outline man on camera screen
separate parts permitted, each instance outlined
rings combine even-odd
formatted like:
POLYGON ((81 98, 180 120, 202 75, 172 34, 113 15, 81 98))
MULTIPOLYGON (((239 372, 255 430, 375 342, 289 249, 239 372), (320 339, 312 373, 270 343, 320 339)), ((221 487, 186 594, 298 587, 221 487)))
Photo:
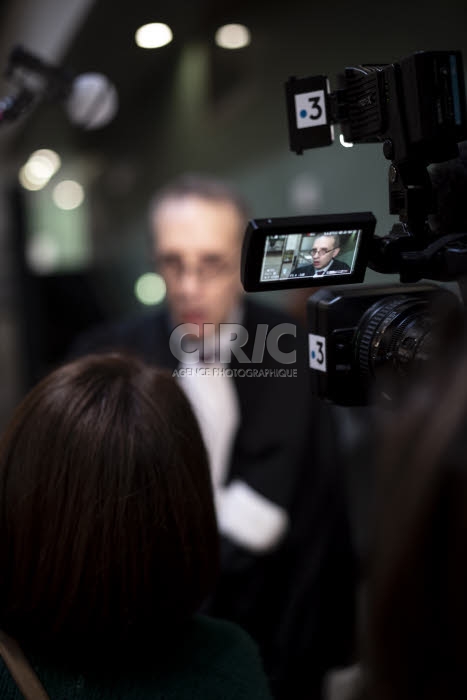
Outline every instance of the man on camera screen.
POLYGON ((340 260, 336 259, 340 251, 340 239, 339 234, 322 234, 315 238, 310 253, 313 262, 295 266, 289 276, 290 278, 301 277, 319 276, 329 274, 350 272, 350 268, 348 264, 340 260))

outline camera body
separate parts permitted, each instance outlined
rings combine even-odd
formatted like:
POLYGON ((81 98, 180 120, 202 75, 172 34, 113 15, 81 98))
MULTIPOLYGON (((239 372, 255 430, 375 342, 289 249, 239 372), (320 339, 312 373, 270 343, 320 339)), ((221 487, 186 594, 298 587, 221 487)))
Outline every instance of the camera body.
POLYGON ((437 212, 437 204, 427 167, 431 164, 445 162, 458 156, 458 143, 467 138, 467 112, 462 54, 458 51, 420 51, 395 64, 366 64, 348 68, 337 78, 340 86, 335 92, 330 92, 328 79, 324 76, 289 79, 286 84, 286 95, 290 148, 300 155, 304 149, 331 144, 334 137, 334 125, 339 124, 346 141, 354 143, 382 142, 385 157, 391 161, 388 174, 389 212, 399 216, 400 223, 395 224, 388 236, 374 237, 367 265, 379 273, 400 274, 401 282, 415 282, 421 279, 453 280, 460 274, 467 274, 467 253, 460 255, 458 243, 465 245, 467 237, 460 232, 456 238, 434 235, 429 226, 428 216, 437 212))
MULTIPOLYGON (((459 143, 467 138, 467 113, 462 54, 458 51, 418 52, 394 64, 364 64, 346 69, 339 77, 339 88, 332 93, 326 75, 288 79, 286 87, 290 148, 300 155, 305 149, 330 145, 334 139, 334 125, 338 124, 347 143, 382 143, 385 157, 391 161, 388 174, 390 213, 400 217, 386 236, 374 236, 375 219, 369 212, 313 217, 251 220, 246 233, 242 256, 242 280, 246 291, 312 286, 321 287, 308 302, 310 368, 314 392, 323 398, 342 405, 364 405, 377 396, 391 400, 408 375, 426 366, 426 360, 442 353, 444 319, 449 319, 460 329, 464 327, 464 307, 458 296, 436 285, 412 285, 421 280, 453 281, 467 279, 467 225, 436 232, 430 225, 430 215, 439 213, 439 204, 428 169, 429 165, 449 162, 459 156, 459 143), (319 263, 332 249, 341 251, 342 232, 349 234, 347 241, 354 241, 350 269, 337 271, 330 261, 323 277, 316 274, 319 263), (359 287, 354 283, 362 281, 367 267, 383 274, 398 274, 403 286, 359 287)), ((467 299, 467 283, 460 284, 462 293, 467 299)))
POLYGON ((302 78, 291 77, 286 84, 286 96, 291 150, 301 154, 304 149, 331 144, 333 140, 333 124, 340 123, 345 141, 353 143, 384 142, 384 154, 389 160, 401 163, 412 158, 428 163, 443 161, 455 156, 453 146, 465 137, 466 111, 462 56, 461 51, 419 51, 397 63, 389 64, 365 64, 347 68, 338 77, 338 90, 330 92, 327 76, 317 76, 302 78))
POLYGON ((426 370, 430 362, 443 356, 443 345, 447 340, 445 328, 451 333, 457 328, 460 336, 463 323, 463 305, 458 296, 451 291, 432 284, 419 284, 403 286, 337 286, 317 290, 309 299, 307 305, 309 336, 309 362, 313 392, 319 397, 340 405, 364 405, 374 400, 393 401, 404 387, 408 378, 426 370))

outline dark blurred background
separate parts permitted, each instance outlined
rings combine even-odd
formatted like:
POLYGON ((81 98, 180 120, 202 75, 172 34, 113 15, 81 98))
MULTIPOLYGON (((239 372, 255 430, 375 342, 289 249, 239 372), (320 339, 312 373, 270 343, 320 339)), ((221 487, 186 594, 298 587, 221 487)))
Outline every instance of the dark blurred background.
MULTIPOLYGON (((109 0, 4 0, 0 10, 0 71, 4 73, 12 46, 19 44, 43 59, 79 74, 94 71, 107 75, 118 92, 118 112, 106 126, 90 131, 73 125, 60 101, 42 101, 15 123, 0 125, 0 357, 2 377, 0 423, 23 392, 62 357, 77 333, 100 320, 146 310, 145 302, 157 300, 157 290, 135 293, 135 284, 152 269, 147 244, 147 202, 155 188, 182 171, 207 171, 230 179, 247 196, 254 217, 372 210, 378 219, 377 233, 387 233, 393 221, 388 212, 387 163, 378 144, 345 148, 339 143, 297 156, 289 151, 283 83, 290 75, 326 74, 335 88, 337 74, 346 67, 363 63, 396 61, 417 50, 460 49, 466 54, 467 3, 463 0, 447 0, 436 8, 421 1, 388 3, 363 1, 320 3, 291 0, 287 3, 203 0, 160 2, 137 0, 124 4, 109 0), (37 149, 52 149, 60 156, 61 166, 42 189, 29 190, 18 179, 23 166, 37 149), (158 49, 140 49, 134 39, 138 26, 151 22, 164 22, 172 28, 173 42, 158 49), (249 28, 251 40, 246 47, 232 51, 215 44, 216 29, 233 21, 249 28), (57 207, 56 187, 64 180, 78 182, 82 202, 73 208, 57 207)), ((294 302, 293 294, 270 293, 268 302, 288 306, 294 302)), ((4 78, 0 97, 11 94, 12 85, 4 78)), ((368 280, 382 277, 369 273, 368 280)))

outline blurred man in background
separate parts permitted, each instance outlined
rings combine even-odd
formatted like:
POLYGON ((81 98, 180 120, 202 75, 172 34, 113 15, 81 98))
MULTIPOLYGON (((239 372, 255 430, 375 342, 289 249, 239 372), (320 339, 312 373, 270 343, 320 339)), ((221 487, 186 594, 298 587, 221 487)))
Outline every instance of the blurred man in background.
POLYGON ((341 508, 339 483, 332 494, 311 450, 311 423, 319 418, 308 388, 306 332, 285 312, 254 302, 243 294, 239 273, 242 240, 248 212, 239 195, 224 183, 207 177, 185 176, 163 188, 151 203, 150 220, 155 263, 167 285, 166 304, 152 313, 98 329, 79 339, 73 350, 74 355, 110 349, 126 350, 150 363, 170 369, 177 376, 196 413, 209 455, 221 542, 221 574, 216 592, 207 607, 207 613, 234 620, 248 630, 258 642, 277 697, 290 697, 289 690, 303 672, 310 690, 318 687, 323 672, 331 665, 345 662, 352 636, 354 599, 351 550, 347 532, 345 506, 341 508), (334 624, 327 614, 334 616, 340 627, 332 649, 325 644, 321 627, 334 624))

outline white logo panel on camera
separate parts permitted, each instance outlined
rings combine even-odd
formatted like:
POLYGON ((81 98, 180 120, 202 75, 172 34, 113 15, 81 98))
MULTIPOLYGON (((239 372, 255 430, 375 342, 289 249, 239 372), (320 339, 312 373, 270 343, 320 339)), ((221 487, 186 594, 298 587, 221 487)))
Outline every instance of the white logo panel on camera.
POLYGON ((324 372, 327 372, 326 353, 326 339, 322 336, 316 335, 309 333, 309 362, 310 368, 324 372))
POLYGON ((327 125, 325 98, 325 93, 323 89, 311 92, 298 94, 294 96, 295 100, 295 104, 297 128, 305 128, 315 126, 327 125))

